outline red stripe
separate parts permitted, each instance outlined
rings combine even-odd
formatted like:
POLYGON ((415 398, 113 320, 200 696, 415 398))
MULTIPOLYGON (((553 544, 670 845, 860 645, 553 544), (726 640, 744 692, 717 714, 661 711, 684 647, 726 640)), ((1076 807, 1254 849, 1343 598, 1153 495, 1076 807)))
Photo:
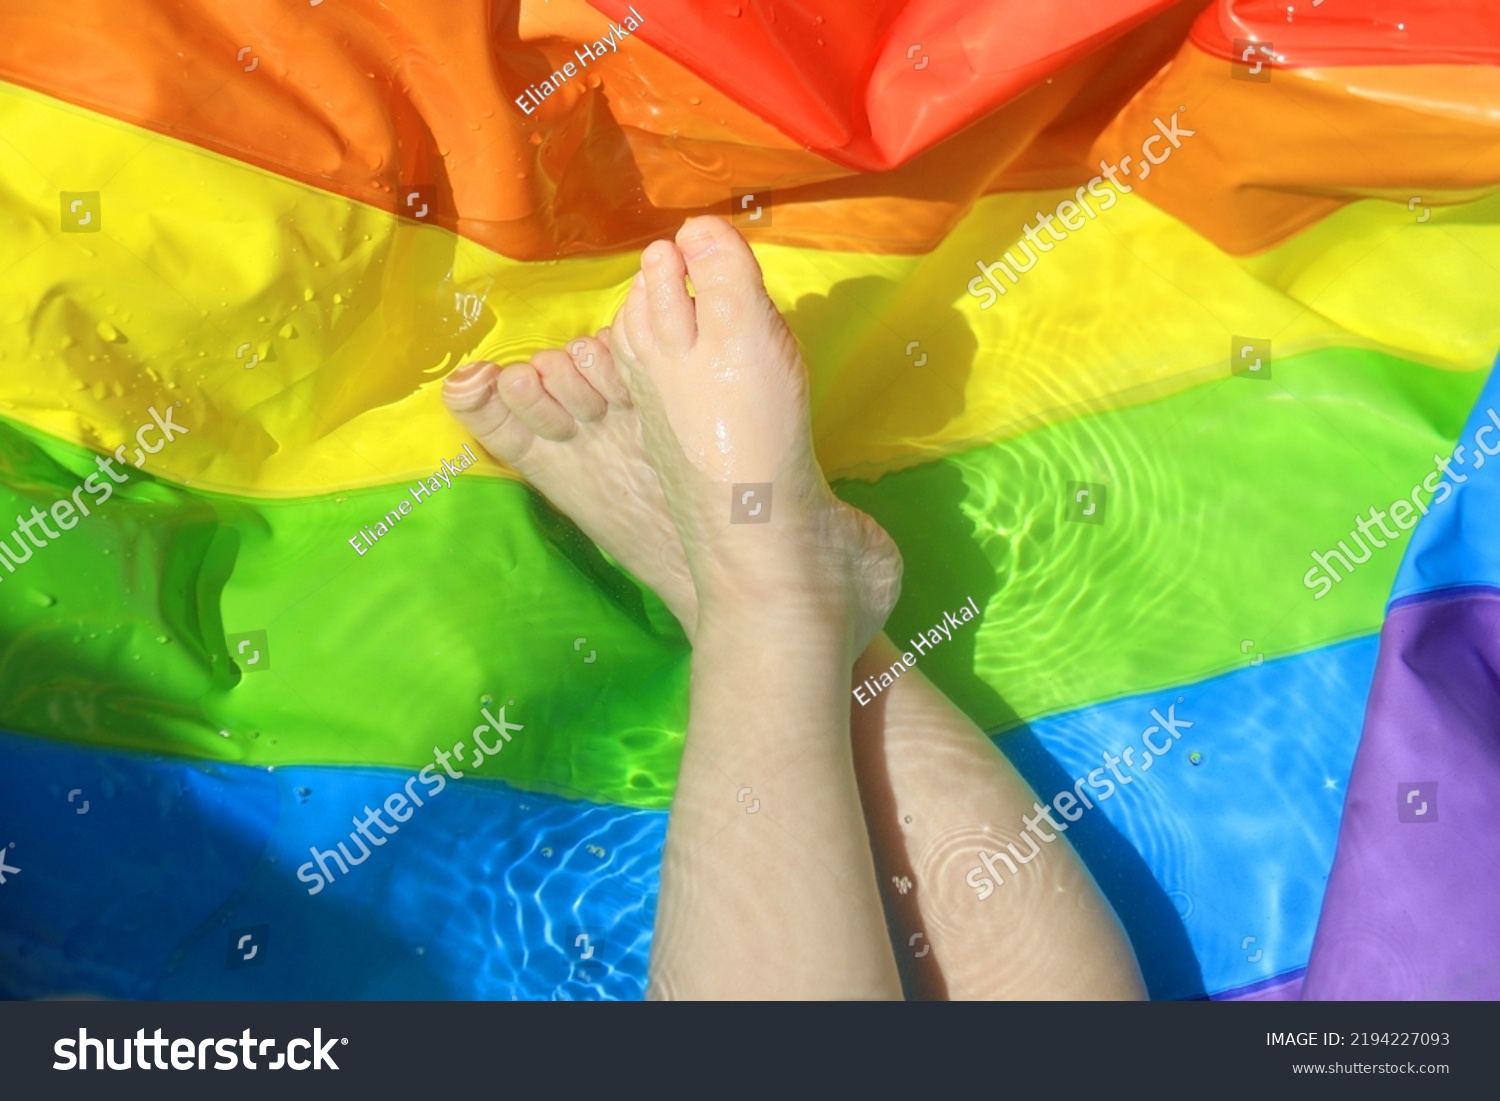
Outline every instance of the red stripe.
POLYGON ((1300 68, 1395 65, 1500 65, 1500 4, 1492 0, 1324 0, 1315 8, 1312 0, 1222 0, 1203 12, 1194 27, 1191 40, 1203 50, 1227 60, 1236 60, 1235 40, 1268 43, 1275 48, 1275 66, 1300 68))
MULTIPOLYGON (((634 0, 634 9, 644 20, 636 34, 805 146, 860 171, 881 171, 902 163, 1025 92, 1159 12, 1177 6, 1177 0, 991 0, 806 0, 634 0)), ((621 0, 588 0, 618 22, 633 9, 621 0)))

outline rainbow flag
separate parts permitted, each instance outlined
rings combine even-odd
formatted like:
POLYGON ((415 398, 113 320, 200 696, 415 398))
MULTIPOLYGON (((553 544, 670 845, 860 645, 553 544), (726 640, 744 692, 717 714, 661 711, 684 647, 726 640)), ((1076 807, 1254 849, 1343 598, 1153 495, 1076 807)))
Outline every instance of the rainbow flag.
POLYGON ((1139 740, 1157 712, 1181 720, 1181 744, 1069 834, 1125 922, 1154 998, 1500 997, 1492 870, 1500 863, 1496 478, 1482 467, 1500 417, 1500 383, 1486 382, 1500 341, 1500 12, 1427 0, 1352 0, 1295 8, 1267 1, 639 0, 311 0, 74 2, 68 17, 0 3, 0 994, 23 998, 639 998, 644 987, 660 855, 685 724, 688 646, 665 608, 463 434, 437 397, 445 373, 476 357, 506 362, 608 323, 646 245, 697 212, 720 212, 746 232, 808 361, 818 456, 839 494, 887 527, 907 564, 890 635, 904 639, 971 597, 978 628, 923 657, 923 671, 996 740, 1040 794, 1061 790, 1139 740), (477 728, 498 750, 480 764, 450 755, 477 728))

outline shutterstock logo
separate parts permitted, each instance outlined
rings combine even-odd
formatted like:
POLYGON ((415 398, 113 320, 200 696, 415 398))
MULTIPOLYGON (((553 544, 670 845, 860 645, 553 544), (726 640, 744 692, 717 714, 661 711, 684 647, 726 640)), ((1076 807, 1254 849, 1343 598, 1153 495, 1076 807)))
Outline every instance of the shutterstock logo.
POLYGON ((321 1028, 315 1028, 313 1040, 297 1037, 286 1044, 284 1051, 277 1052, 277 1039, 255 1039, 247 1027, 238 1038, 166 1039, 159 1028, 147 1039, 144 1028, 118 1041, 120 1059, 116 1059, 116 1038, 110 1037, 103 1040, 89 1036, 87 1028, 80 1028, 77 1036, 58 1039, 54 1045, 54 1070, 128 1070, 134 1068, 145 1070, 208 1070, 208 1055, 218 1056, 211 1069, 230 1070, 242 1065, 247 1069, 340 1070, 330 1053, 335 1045, 347 1045, 347 1038, 323 1038, 321 1028), (299 1053, 310 1053, 311 1058, 302 1058, 299 1053))
POLYGON ((1132 193, 1135 188, 1120 177, 1132 177, 1131 163, 1135 161, 1135 180, 1144 181, 1197 131, 1186 128, 1178 119, 1188 109, 1183 105, 1165 123, 1159 116, 1152 119, 1157 130, 1141 143, 1139 161, 1132 155, 1123 156, 1117 165, 1101 159, 1100 173, 1076 189, 1072 197, 1062 199, 1051 213, 1037 210, 1034 222, 1026 224, 1022 231, 1025 240, 1006 250, 1001 258, 990 263, 976 259, 978 274, 967 283, 969 295, 983 300, 979 309, 987 309, 1008 292, 1007 281, 1011 287, 1038 263, 1041 254, 1050 252, 1067 239, 1069 231, 1077 232, 1116 204, 1122 194, 1132 193))

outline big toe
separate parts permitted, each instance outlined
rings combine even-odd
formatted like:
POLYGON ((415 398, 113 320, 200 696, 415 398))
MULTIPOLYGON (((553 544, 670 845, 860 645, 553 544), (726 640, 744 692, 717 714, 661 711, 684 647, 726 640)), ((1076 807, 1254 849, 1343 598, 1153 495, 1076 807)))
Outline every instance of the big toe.
POLYGON ((468 430, 493 457, 510 466, 521 461, 534 443, 536 436, 507 405, 497 392, 497 381, 501 372, 494 363, 482 362, 464 366, 445 380, 442 390, 444 404, 464 428, 468 430))
POLYGON ((692 282, 696 298, 697 326, 700 334, 711 339, 724 339, 776 311, 765 290, 759 264, 745 239, 723 219, 711 216, 689 218, 675 238, 692 282))

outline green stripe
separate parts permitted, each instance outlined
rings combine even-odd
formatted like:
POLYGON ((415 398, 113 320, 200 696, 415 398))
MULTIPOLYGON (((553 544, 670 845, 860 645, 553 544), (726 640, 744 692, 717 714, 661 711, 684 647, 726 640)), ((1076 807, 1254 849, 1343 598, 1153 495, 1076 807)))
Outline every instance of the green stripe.
POLYGON ((1148 690, 1180 686, 1269 657, 1342 641, 1377 630, 1407 539, 1380 551, 1320 600, 1302 582, 1314 551, 1325 552, 1348 537, 1357 515, 1408 495, 1434 467, 1434 452, 1448 453, 1484 382, 1485 372, 1452 373, 1368 351, 1328 350, 1273 363, 1270 382, 1228 377, 1150 404, 1091 416, 886 478, 875 485, 845 486, 840 495, 877 518, 900 544, 906 564, 904 595, 886 629, 902 643, 971 596, 985 613, 981 631, 962 630, 921 659, 921 667, 986 730, 1004 729, 1026 720, 1148 690), (1068 481, 1106 484, 1105 521, 1099 526, 1065 519, 1068 481))
MULTIPOLYGON (((407 495, 403 486, 291 501, 255 501, 196 491, 134 472, 115 498, 0 581, 0 726, 78 742, 248 763, 381 764, 416 769, 473 731, 483 695, 516 700, 507 717, 526 726, 484 770, 520 785, 637 806, 664 806, 670 797, 685 714, 687 646, 667 613, 521 486, 463 474, 418 507, 362 558, 346 542, 407 495), (232 668, 225 634, 267 629, 270 670, 242 676, 232 668)), ((1355 513, 1408 493, 1456 436, 1483 378, 1434 370, 1373 353, 1333 350, 1275 364, 1273 382, 1225 379, 1143 407, 1099 414, 840 491, 893 532, 907 561, 905 591, 889 628, 902 641, 973 597, 986 616, 919 658, 921 667, 986 729, 1154 687, 1177 686, 1246 663, 1241 641, 1266 654, 1294 652, 1376 629, 1401 550, 1386 549, 1321 602, 1300 584, 1311 551, 1328 549, 1351 528, 1355 513), (1109 483, 1104 525, 1064 520, 1066 480, 1109 483)), ((69 495, 93 464, 83 450, 0 421, 0 517, 69 495)))
MULTIPOLYGON (((486 777, 617 803, 664 807, 674 780, 685 708, 687 646, 670 615, 519 484, 464 475, 420 504, 361 558, 346 540, 407 497, 405 486, 286 501, 248 500, 187 489, 132 471, 131 481, 87 519, 0 580, 0 726, 74 741, 265 765, 285 763, 374 764, 419 768, 461 739, 471 744, 483 695, 516 702, 506 717, 526 726, 483 770, 486 777), (270 670, 241 676, 228 658, 227 633, 268 630, 270 670)), ((0 516, 9 517, 70 493, 93 462, 72 446, 8 425, 0 426, 0 516)))

